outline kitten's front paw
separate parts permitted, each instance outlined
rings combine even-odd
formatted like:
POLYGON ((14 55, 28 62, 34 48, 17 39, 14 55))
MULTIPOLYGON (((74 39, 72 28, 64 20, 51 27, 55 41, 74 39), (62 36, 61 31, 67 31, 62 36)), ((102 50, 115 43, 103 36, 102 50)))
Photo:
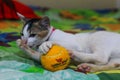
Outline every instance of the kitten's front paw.
POLYGON ((44 43, 40 45, 38 51, 41 53, 46 54, 52 46, 53 45, 52 42, 44 42, 44 43))
POLYGON ((29 47, 25 44, 23 42, 21 39, 18 39, 16 42, 21 49, 24 49, 29 47))
POLYGON ((19 38, 16 42, 19 47, 21 46, 22 40, 20 39, 19 38))

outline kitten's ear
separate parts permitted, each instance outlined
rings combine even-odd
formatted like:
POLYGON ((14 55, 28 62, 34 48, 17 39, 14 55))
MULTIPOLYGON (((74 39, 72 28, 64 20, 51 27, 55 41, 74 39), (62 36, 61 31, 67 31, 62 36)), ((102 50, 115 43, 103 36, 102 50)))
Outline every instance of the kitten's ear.
POLYGON ((49 27, 50 25, 50 21, 48 17, 46 16, 42 18, 40 22, 42 26, 49 27))
POLYGON ((21 21, 25 23, 26 22, 29 20, 30 19, 28 19, 24 16, 21 14, 17 12, 17 14, 21 20, 21 21))

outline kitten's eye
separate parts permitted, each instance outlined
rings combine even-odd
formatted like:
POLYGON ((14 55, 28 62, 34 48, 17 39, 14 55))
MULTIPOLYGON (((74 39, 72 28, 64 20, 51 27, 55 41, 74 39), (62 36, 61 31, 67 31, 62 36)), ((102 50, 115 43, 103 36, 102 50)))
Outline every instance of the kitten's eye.
POLYGON ((29 38, 30 37, 33 37, 37 35, 35 34, 30 34, 29 38))
POLYGON ((22 36, 25 34, 21 33, 19 34, 22 36))

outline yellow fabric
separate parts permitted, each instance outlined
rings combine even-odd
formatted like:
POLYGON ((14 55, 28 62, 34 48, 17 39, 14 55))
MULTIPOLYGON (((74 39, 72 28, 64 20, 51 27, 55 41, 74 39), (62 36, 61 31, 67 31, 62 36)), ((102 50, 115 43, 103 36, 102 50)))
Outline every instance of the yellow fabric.
POLYGON ((102 71, 94 73, 97 74, 104 72, 107 73, 120 73, 120 70, 110 70, 108 71, 102 71))

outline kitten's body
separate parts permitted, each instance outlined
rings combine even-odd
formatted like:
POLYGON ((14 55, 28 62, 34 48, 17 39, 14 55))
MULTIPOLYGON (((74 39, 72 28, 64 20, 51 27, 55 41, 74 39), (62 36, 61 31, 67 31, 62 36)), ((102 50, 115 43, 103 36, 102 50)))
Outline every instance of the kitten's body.
POLYGON ((32 58, 38 60, 39 62, 40 55, 45 53, 51 48, 52 44, 58 44, 65 47, 67 50, 71 51, 71 56, 73 60, 78 62, 81 63, 81 62, 83 63, 77 66, 80 68, 84 68, 83 65, 89 66, 92 69, 89 71, 93 72, 103 70, 116 69, 120 69, 120 34, 110 32, 102 31, 95 32, 89 33, 85 33, 73 34, 67 33, 57 29, 53 31, 53 29, 49 24, 49 20, 47 19, 43 19, 41 20, 39 22, 39 20, 32 23, 31 27, 30 29, 29 24, 26 24, 24 28, 23 27, 23 32, 21 33, 25 34, 22 36, 22 40, 18 40, 18 44, 22 46, 22 47, 32 58), (38 51, 36 51, 32 50, 29 46, 34 46, 34 47, 38 46, 39 44, 38 51), (40 28, 38 27, 46 27, 46 28, 40 31, 39 30, 40 28), (28 45, 24 45, 25 42, 28 45), (32 34, 31 38, 30 35, 30 34, 32 34), (33 35, 33 33, 35 34, 37 35, 33 35), (37 23, 38 21, 39 23, 39 24, 37 23), (36 27, 35 26, 36 23, 36 27), (37 29, 35 28, 37 27, 37 29))

